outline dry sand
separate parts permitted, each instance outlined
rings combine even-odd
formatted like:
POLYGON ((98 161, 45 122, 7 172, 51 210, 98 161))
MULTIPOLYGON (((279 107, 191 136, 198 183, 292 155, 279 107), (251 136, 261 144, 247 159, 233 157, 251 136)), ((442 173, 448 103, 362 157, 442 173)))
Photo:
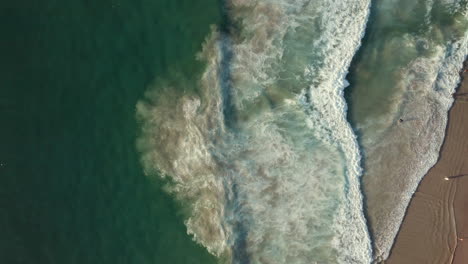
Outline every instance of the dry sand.
MULTIPOLYGON (((455 101, 449 113, 449 118, 445 140, 442 147, 439 159, 435 166, 431 168, 420 184, 411 201, 389 258, 385 263, 390 264, 463 264, 468 263, 468 176, 453 177, 449 180, 443 180, 448 176, 468 174, 468 71, 463 73, 463 80, 455 95, 455 101)), ((464 72, 468 67, 465 61, 464 72)))

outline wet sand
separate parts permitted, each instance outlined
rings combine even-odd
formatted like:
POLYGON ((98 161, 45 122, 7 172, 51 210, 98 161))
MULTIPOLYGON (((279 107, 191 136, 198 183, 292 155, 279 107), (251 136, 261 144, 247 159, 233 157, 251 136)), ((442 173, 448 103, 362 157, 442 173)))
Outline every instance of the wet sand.
MULTIPOLYGON (((455 101, 449 113, 449 118, 445 140, 442 147, 439 159, 435 166, 431 168, 420 184, 411 201, 389 258, 383 263, 388 264, 457 264, 468 263, 468 174, 468 152, 468 72, 462 72, 463 82, 454 95, 455 101), (443 179, 448 176, 448 180, 443 179)), ((464 62, 464 71, 468 68, 468 63, 464 62)))

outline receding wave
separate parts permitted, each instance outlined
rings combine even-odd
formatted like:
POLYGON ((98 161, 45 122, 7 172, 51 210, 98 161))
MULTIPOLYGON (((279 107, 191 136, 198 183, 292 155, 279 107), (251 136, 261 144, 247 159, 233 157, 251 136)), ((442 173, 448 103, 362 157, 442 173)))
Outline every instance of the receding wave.
POLYGON ((467 40, 468 20, 466 2, 460 1, 383 1, 376 4, 377 13, 367 48, 363 53, 362 63, 357 66, 357 90, 365 91, 368 97, 362 97, 354 102, 358 113, 358 129, 361 135, 365 163, 363 180, 369 219, 375 247, 375 254, 377 259, 387 258, 411 197, 423 176, 437 161, 447 122, 447 113, 453 101, 452 95, 459 81, 459 71, 468 51, 467 40))
POLYGON ((231 263, 371 263, 370 241, 363 213, 359 179, 361 173, 359 148, 354 134, 346 119, 346 104, 343 97, 343 90, 347 84, 345 77, 352 57, 360 43, 369 12, 369 1, 351 0, 337 2, 332 0, 310 1, 275 1, 233 0, 226 3, 227 28, 214 28, 198 57, 207 65, 203 75, 197 83, 158 81, 137 105, 137 114, 142 123, 142 133, 138 141, 143 163, 148 174, 158 173, 172 179, 168 190, 190 207, 190 214, 186 222, 188 232, 212 253, 231 263))

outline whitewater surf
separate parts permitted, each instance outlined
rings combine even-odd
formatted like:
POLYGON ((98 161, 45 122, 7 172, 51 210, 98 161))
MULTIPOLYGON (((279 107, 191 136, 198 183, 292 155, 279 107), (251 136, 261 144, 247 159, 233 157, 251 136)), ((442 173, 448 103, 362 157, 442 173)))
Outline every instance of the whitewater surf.
POLYGON ((361 173, 359 148, 354 134, 346 119, 346 104, 342 93, 347 84, 345 76, 352 57, 360 45, 369 11, 369 1, 232 1, 226 2, 225 10, 229 25, 224 28, 214 28, 199 57, 206 65, 206 70, 198 83, 189 88, 164 87, 164 81, 157 82, 159 93, 150 93, 137 106, 138 115, 143 124, 143 132, 138 145, 143 154, 143 162, 149 172, 159 172, 170 177, 174 182, 170 189, 178 199, 190 204, 190 215, 186 223, 189 233, 212 253, 232 263, 369 263, 371 259, 370 241, 363 213, 359 179, 361 173))
MULTIPOLYGON (((369 61, 355 77, 359 87, 374 86, 379 98, 388 98, 355 122, 357 131, 362 134, 360 150, 355 132, 347 120, 348 109, 343 92, 348 85, 346 78, 351 61, 361 44, 370 12, 370 0, 296 0, 230 0, 223 4, 223 23, 213 27, 197 57, 206 67, 197 82, 189 82, 179 75, 170 80, 158 79, 137 106, 137 116, 142 125, 142 132, 137 142, 147 174, 167 177, 171 182, 166 189, 188 208, 186 224, 189 235, 225 263, 368 263, 387 257, 411 195, 422 176, 435 161, 442 141, 447 111, 451 103, 450 95, 457 82, 452 72, 466 55, 466 31, 455 29, 453 35, 443 35, 437 25, 438 14, 431 13, 433 2, 426 3, 421 22, 427 23, 427 33, 401 32, 403 17, 417 25, 420 21, 400 10, 398 5, 407 6, 406 10, 422 10, 419 5, 393 1, 377 4, 377 26, 386 29, 396 25, 396 32, 386 36, 375 34, 369 38, 378 44, 362 54, 369 61), (361 180, 361 151, 365 158, 364 190, 375 252, 371 248, 371 237, 364 213, 361 180), (397 125, 400 118, 414 122, 413 131, 409 126, 397 125), (381 85, 376 78, 389 75, 395 79, 381 85), (395 63, 380 71, 381 60, 395 63), (384 13, 389 10, 397 13, 397 19, 384 13)), ((460 5, 454 8, 457 19, 466 12, 460 5)), ((361 97, 363 107, 367 106, 367 93, 361 97)))

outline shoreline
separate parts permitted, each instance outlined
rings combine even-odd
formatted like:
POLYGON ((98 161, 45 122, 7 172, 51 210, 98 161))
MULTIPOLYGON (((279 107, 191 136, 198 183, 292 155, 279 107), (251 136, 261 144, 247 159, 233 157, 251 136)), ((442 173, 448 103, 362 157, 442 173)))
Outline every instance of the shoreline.
POLYGON ((468 71, 468 61, 465 61, 460 75, 461 81, 454 94, 454 101, 448 113, 448 121, 444 141, 441 148, 438 161, 423 178, 412 198, 393 245, 388 259, 382 262, 386 264, 426 263, 443 264, 441 263, 460 264, 468 261, 468 175, 468 146, 468 71))

